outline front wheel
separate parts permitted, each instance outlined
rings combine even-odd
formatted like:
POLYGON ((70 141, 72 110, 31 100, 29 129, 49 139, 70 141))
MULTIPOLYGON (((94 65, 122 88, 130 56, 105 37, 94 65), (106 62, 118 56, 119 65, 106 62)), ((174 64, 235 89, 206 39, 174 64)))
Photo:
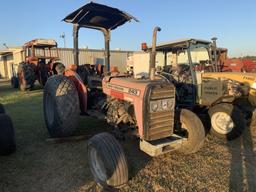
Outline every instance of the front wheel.
POLYGON ((13 126, 11 118, 6 114, 0 114, 0 155, 8 155, 14 152, 15 152, 16 148, 15 136, 15 132, 13 126))
POLYGON ((241 110, 236 106, 231 104, 223 103, 222 104, 218 104, 210 108, 208 112, 210 116, 211 120, 211 133, 216 136, 220 138, 224 138, 228 140, 231 140, 236 138, 240 136, 245 128, 246 124, 244 116, 241 110))
POLYGON ((181 135, 182 136, 186 138, 185 142, 184 140, 181 147, 179 150, 181 152, 185 154, 189 154, 197 152, 203 145, 204 144, 205 136, 205 130, 203 125, 201 121, 198 116, 191 111, 190 111, 186 109, 182 109, 180 115, 181 135))
POLYGON ((106 188, 111 187, 113 188, 120 187, 125 184, 128 180, 128 170, 127 161, 123 150, 121 146, 115 138, 111 134, 107 133, 100 133, 91 138, 88 142, 88 157, 90 168, 96 182, 106 188))
POLYGON ((5 109, 3 105, 3 104, 0 103, 0 114, 3 113, 5 113, 5 109))

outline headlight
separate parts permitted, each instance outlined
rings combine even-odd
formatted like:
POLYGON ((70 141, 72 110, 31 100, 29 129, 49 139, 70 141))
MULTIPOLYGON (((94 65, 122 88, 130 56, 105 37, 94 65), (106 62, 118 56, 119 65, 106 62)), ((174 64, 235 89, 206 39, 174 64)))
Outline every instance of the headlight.
POLYGON ((150 110, 151 112, 155 112, 164 111, 173 110, 174 106, 174 99, 162 99, 164 100, 151 101, 150 104, 150 110))
POLYGON ((254 82, 251 87, 251 88, 256 89, 256 82, 254 82))
POLYGON ((168 100, 163 100, 162 103, 162 108, 163 110, 167 110, 168 108, 168 104, 169 106, 168 100))
POLYGON ((151 102, 150 107, 150 111, 155 112, 157 111, 158 107, 158 103, 156 100, 155 102, 151 102))

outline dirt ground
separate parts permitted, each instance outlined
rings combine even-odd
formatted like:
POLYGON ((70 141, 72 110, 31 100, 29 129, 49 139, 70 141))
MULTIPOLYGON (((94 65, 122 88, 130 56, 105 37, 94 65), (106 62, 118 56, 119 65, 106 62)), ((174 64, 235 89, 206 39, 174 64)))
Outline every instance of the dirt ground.
MULTIPOLYGON (((16 153, 5 157, 0 157, 0 192, 75 192, 94 191, 94 183, 87 163, 86 146, 86 139, 74 142, 56 143, 48 141, 48 134, 44 122, 42 104, 42 90, 38 89, 30 92, 20 92, 10 88, 9 82, 0 82, 0 103, 4 104, 8 114, 12 117, 16 131, 17 149, 16 153)), ((133 140, 122 142, 129 162, 130 175, 130 179, 127 185, 119 191, 126 192, 133 192, 154 191, 158 192, 171 191, 256 191, 256 130, 255 125, 247 128, 241 137, 231 142, 226 142, 218 139, 208 134, 204 146, 198 153, 190 155, 185 155, 177 153, 168 154, 155 158, 151 158, 139 150, 138 145, 138 141, 133 140)), ((89 136, 106 128, 106 123, 89 118, 81 117, 78 132, 89 136)))

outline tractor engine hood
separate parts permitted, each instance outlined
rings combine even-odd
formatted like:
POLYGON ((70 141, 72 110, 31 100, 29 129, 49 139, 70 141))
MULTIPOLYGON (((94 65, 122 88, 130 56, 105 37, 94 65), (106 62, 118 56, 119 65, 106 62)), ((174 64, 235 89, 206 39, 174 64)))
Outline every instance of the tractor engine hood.
POLYGON ((249 73, 231 72, 218 72, 220 73, 212 72, 205 72, 207 73, 202 73, 202 78, 214 78, 227 79, 240 83, 249 87, 250 88, 249 95, 248 99, 251 104, 251 105, 256 106, 256 74, 254 73, 249 73))
POLYGON ((104 5, 96 3, 90 2, 70 14, 63 19, 64 21, 68 23, 77 24, 81 27, 83 27, 95 29, 101 29, 103 28, 107 30, 113 30, 119 26, 120 26, 127 22, 127 21, 131 21, 133 19, 138 22, 138 20, 134 17, 127 13, 118 9, 114 8, 104 5))

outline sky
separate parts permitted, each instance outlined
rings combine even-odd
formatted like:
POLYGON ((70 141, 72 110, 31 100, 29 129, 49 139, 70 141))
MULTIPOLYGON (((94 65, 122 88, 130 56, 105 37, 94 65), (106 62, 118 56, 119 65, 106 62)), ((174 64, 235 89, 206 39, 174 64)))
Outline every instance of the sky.
MULTIPOLYGON (((153 27, 158 26, 163 29, 158 36, 158 42, 164 42, 187 38, 196 38, 209 40, 213 37, 218 37, 218 46, 228 48, 230 57, 237 57, 249 55, 256 55, 256 0, 156 0, 93 0, 95 2, 115 7, 119 9, 127 12, 137 18, 140 22, 133 21, 122 26, 111 32, 111 49, 132 50, 139 50, 142 42, 151 43, 153 27)), ((85 0, 13 0, 4 1, 0 2, 0 50, 4 43, 8 46, 20 46, 31 39, 40 38, 51 38, 56 40, 61 48, 65 45, 60 35, 65 32, 67 47, 72 47, 72 25, 61 21, 65 16, 89 2, 85 0)), ((79 33, 79 46, 85 48, 102 49, 104 46, 104 39, 101 32, 89 29, 81 29, 79 33)))

